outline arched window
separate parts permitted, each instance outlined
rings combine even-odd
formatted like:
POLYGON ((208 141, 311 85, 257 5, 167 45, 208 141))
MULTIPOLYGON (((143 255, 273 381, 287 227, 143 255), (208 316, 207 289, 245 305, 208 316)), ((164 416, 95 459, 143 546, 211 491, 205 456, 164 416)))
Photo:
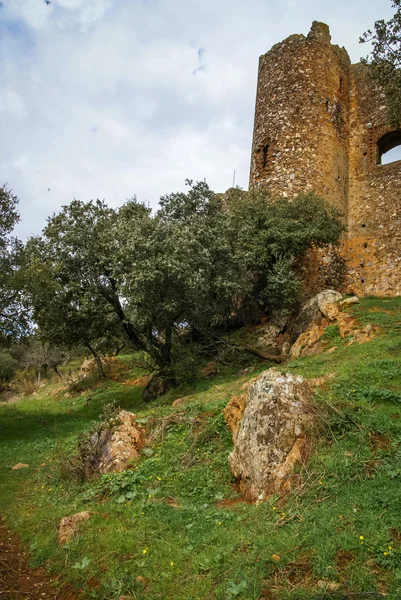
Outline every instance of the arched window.
POLYGON ((388 133, 381 137, 378 142, 378 164, 386 164, 401 160, 401 130, 396 130, 388 133))

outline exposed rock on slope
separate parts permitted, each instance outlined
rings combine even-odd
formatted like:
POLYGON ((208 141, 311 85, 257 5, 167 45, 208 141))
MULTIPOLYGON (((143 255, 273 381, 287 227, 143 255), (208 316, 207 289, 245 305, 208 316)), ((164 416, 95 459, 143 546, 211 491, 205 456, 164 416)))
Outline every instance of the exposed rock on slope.
POLYGON ((351 336, 350 343, 356 341, 360 343, 366 342, 373 338, 377 330, 370 325, 363 327, 357 319, 343 309, 350 305, 358 303, 359 299, 354 297, 341 300, 342 296, 337 292, 330 290, 326 290, 313 298, 303 307, 294 323, 293 332, 300 334, 291 348, 291 357, 296 358, 303 356, 314 355, 324 350, 328 343, 321 339, 328 325, 338 325, 341 338, 351 336))
POLYGON ((109 472, 120 472, 124 470, 129 466, 130 462, 138 458, 145 443, 145 431, 136 421, 136 415, 130 412, 122 410, 117 415, 113 423, 108 425, 99 432, 94 434, 91 438, 89 447, 86 445, 81 449, 82 457, 85 464, 85 470, 87 475, 98 473, 103 474, 109 472))
POLYGON ((266 499, 271 495, 289 487, 289 477, 296 463, 301 460, 307 449, 307 435, 313 423, 313 412, 309 403, 310 385, 300 376, 270 370, 263 373, 249 388, 246 395, 234 398, 225 409, 225 418, 233 433, 234 448, 229 457, 229 466, 239 485, 240 489, 248 499, 255 501, 266 499))

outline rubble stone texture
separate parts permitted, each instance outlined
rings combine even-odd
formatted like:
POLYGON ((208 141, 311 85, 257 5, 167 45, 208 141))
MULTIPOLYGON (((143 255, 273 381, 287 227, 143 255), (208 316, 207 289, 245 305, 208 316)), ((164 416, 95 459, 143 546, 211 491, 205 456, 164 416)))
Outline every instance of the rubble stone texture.
POLYGON ((348 232, 344 235, 342 251, 347 267, 346 291, 360 295, 393 296, 401 293, 401 161, 381 165, 381 154, 401 144, 401 131, 390 124, 384 94, 370 78, 368 67, 361 64, 352 65, 345 49, 331 44, 331 38, 328 26, 315 21, 308 36, 294 34, 260 57, 251 163, 250 188, 267 188, 273 197, 282 196, 290 198, 311 190, 341 210, 348 232))
POLYGON ((130 466, 130 463, 138 458, 145 443, 145 431, 136 421, 136 414, 123 410, 118 413, 117 418, 118 426, 105 429, 99 436, 95 433, 93 441, 94 455, 92 459, 92 471, 102 474, 110 472, 122 472, 130 466))
POLYGON ((290 488, 290 476, 296 464, 302 460, 307 448, 307 434, 313 422, 312 412, 309 403, 311 389, 307 381, 300 376, 270 370, 263 373, 249 388, 245 397, 237 397, 230 402, 225 411, 225 418, 233 433, 234 447, 228 458, 231 471, 237 480, 241 491, 251 501, 261 501, 274 494, 290 488))
POLYGON ((77 532, 81 523, 88 521, 92 514, 91 512, 87 511, 83 511, 73 515, 62 518, 58 526, 58 543, 62 546, 66 544, 77 532))

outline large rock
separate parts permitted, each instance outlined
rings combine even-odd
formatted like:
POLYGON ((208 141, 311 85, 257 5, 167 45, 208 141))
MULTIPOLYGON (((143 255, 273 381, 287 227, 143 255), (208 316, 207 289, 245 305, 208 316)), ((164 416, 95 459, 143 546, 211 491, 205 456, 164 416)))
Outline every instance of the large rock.
POLYGON ((248 499, 255 501, 262 500, 290 486, 290 475, 296 463, 301 460, 307 448, 307 436, 313 422, 313 412, 309 403, 311 389, 308 383, 300 376, 270 370, 263 373, 248 390, 245 401, 241 398, 236 398, 232 406, 233 411, 226 410, 225 416, 232 428, 234 440, 234 448, 229 457, 229 464, 231 471, 239 483, 239 487, 248 499), (238 413, 243 405, 243 414, 240 420, 238 413))
POLYGON ((334 320, 340 309, 338 305, 343 296, 339 292, 332 290, 325 290, 316 295, 316 300, 319 308, 321 312, 324 316, 330 320, 334 320))
POLYGON ((325 348, 325 344, 320 340, 329 323, 327 319, 323 319, 320 323, 312 325, 309 330, 301 334, 291 348, 290 355, 292 359, 298 358, 302 356, 311 356, 320 353, 325 348))
POLYGON ((294 321, 290 324, 289 331, 293 342, 303 333, 309 330, 313 326, 319 326, 325 318, 331 318, 328 316, 336 312, 335 305, 343 297, 340 293, 333 290, 324 290, 309 300, 302 308, 294 321))
POLYGON ((109 472, 120 472, 128 468, 131 462, 138 458, 145 443, 145 431, 136 421, 136 414, 123 410, 116 415, 115 423, 93 435, 91 439, 91 450, 85 458, 87 462, 86 469, 87 473, 98 473, 103 474, 109 472))
POLYGON ((369 341, 376 335, 378 328, 364 328, 356 318, 346 311, 347 307, 357 304, 360 300, 356 296, 342 300, 341 294, 332 290, 325 290, 317 295, 308 302, 302 310, 295 323, 302 326, 295 327, 292 331, 301 331, 309 320, 309 325, 306 330, 301 332, 292 346, 290 353, 291 358, 318 354, 326 349, 329 342, 322 337, 328 325, 337 325, 342 339, 349 338, 349 345, 355 342, 364 343, 369 341))
POLYGON ((91 512, 87 511, 83 511, 76 514, 62 518, 58 526, 58 543, 62 546, 66 544, 77 532, 79 528, 81 523, 88 521, 92 514, 91 512))

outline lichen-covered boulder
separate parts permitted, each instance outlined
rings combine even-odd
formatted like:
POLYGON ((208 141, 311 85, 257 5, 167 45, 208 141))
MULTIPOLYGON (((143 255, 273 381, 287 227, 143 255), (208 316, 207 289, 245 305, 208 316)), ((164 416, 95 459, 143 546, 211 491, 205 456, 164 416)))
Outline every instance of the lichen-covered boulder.
POLYGON ((318 326, 323 322, 325 318, 334 318, 334 313, 337 313, 336 304, 341 300, 342 296, 338 291, 328 289, 321 292, 307 301, 289 327, 289 332, 293 342, 302 334, 307 331, 313 326, 318 326))
POLYGON ((313 423, 313 411, 309 402, 311 389, 307 381, 300 376, 270 370, 263 373, 247 391, 246 401, 237 402, 234 424, 238 427, 238 409, 244 406, 243 414, 237 433, 233 427, 234 448, 229 457, 230 470, 237 480, 241 491, 251 501, 261 501, 276 493, 288 488, 290 484, 290 475, 296 465, 305 455, 308 445, 308 434, 313 423))
POLYGON ((322 314, 331 321, 334 320, 340 309, 338 305, 343 296, 339 292, 332 290, 325 290, 317 294, 316 298, 318 306, 322 314))
POLYGON ((93 435, 91 441, 92 455, 89 453, 85 460, 90 461, 90 466, 88 463, 88 471, 94 473, 120 472, 126 469, 132 461, 138 458, 145 443, 145 431, 136 421, 136 414, 123 410, 117 414, 114 424, 93 435))

